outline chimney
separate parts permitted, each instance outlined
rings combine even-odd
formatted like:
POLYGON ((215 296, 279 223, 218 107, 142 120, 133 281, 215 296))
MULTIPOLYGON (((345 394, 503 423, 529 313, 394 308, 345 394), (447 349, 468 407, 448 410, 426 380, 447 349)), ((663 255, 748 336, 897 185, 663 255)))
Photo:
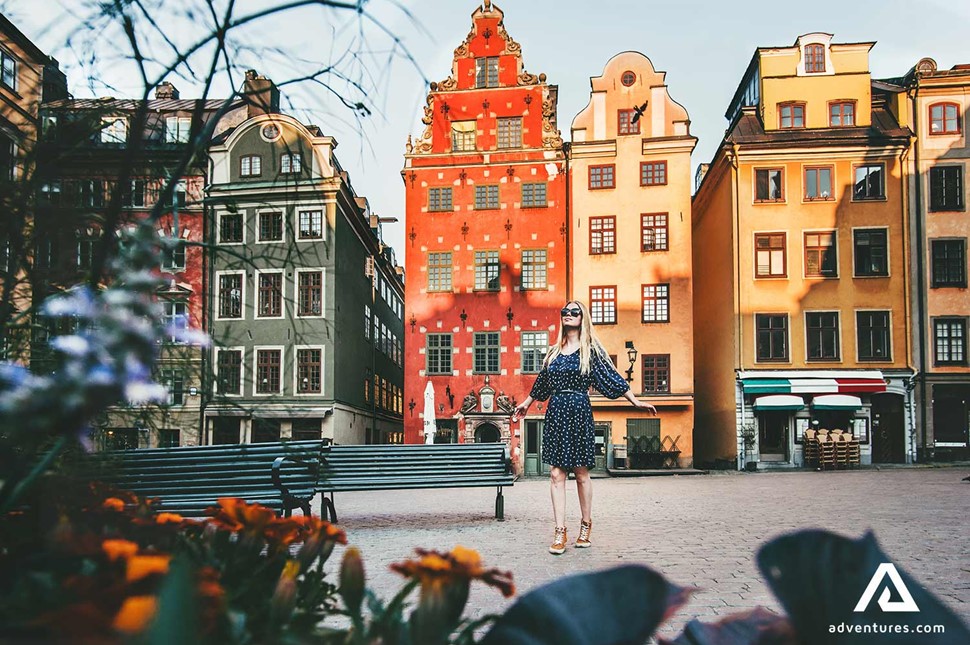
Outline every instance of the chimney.
POLYGON ((155 91, 155 99, 165 99, 176 100, 180 98, 179 90, 170 82, 165 81, 158 84, 155 91))
POLYGON ((245 81, 243 91, 243 97, 247 104, 248 118, 264 114, 274 114, 279 112, 280 100, 280 93, 276 85, 269 79, 259 74, 254 70, 248 70, 245 75, 245 81))

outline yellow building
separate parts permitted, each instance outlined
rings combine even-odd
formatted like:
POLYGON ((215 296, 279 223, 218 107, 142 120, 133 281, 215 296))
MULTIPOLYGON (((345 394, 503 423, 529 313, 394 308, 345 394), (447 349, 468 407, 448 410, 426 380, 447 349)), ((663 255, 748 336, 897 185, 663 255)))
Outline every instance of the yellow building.
POLYGON ((968 191, 966 177, 970 155, 966 115, 970 105, 970 65, 958 65, 949 70, 939 70, 933 59, 922 59, 900 82, 909 91, 901 97, 901 112, 908 115, 918 136, 912 158, 911 196, 914 248, 914 275, 923 276, 914 282, 913 295, 915 364, 919 375, 916 391, 918 405, 917 424, 926 430, 918 439, 918 452, 929 459, 967 458, 970 451, 970 371, 967 339, 970 316, 967 275, 968 266, 967 247, 970 225, 967 216, 968 191))
POLYGON ((906 218, 908 191, 905 171, 912 132, 896 120, 899 92, 870 78, 868 59, 873 43, 834 43, 830 34, 814 33, 799 37, 792 47, 757 48, 726 114, 730 123, 725 138, 700 181, 693 202, 694 341, 696 388, 696 461, 762 468, 801 465, 803 431, 810 427, 851 430, 861 442, 862 462, 904 462, 914 459, 911 351, 907 307, 910 244, 906 218))
POLYGON ((627 466, 645 468, 662 464, 633 461, 636 437, 661 439, 664 449, 680 450, 678 465, 692 466, 694 417, 692 331, 690 156, 697 139, 690 134, 688 112, 670 98, 665 82, 665 73, 656 71, 649 58, 637 52, 622 52, 608 61, 601 76, 591 78, 591 102, 573 119, 570 164, 569 274, 571 296, 589 305, 595 330, 621 372, 626 372, 634 392, 657 407, 660 418, 650 418, 624 400, 611 401, 601 396, 592 397, 598 445, 607 467, 627 466))

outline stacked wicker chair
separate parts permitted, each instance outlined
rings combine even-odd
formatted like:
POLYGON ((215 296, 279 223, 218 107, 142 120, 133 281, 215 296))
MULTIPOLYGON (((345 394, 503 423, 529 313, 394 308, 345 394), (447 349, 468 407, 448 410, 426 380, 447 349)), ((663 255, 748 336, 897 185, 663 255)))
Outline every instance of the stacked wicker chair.
POLYGON ((804 432, 803 443, 803 456, 805 465, 814 467, 818 465, 819 454, 817 436, 816 430, 807 428, 804 432))
POLYGON ((834 440, 830 437, 827 430, 820 430, 818 439, 819 453, 818 465, 821 470, 832 469, 836 468, 837 464, 835 444, 834 440))
POLYGON ((804 433, 803 448, 804 462, 806 466, 813 467, 823 470, 858 466, 860 462, 860 442, 850 433, 840 429, 830 431, 826 429, 813 430, 807 428, 804 433))

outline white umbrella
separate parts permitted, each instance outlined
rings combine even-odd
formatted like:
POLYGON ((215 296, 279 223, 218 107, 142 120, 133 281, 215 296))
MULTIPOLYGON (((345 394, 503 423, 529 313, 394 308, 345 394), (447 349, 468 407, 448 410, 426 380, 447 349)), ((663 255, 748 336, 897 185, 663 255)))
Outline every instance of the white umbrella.
POLYGON ((428 381, 424 394, 424 420, 423 431, 425 435, 425 444, 434 444, 434 438, 437 433, 434 403, 435 403, 434 389, 431 381, 428 381))

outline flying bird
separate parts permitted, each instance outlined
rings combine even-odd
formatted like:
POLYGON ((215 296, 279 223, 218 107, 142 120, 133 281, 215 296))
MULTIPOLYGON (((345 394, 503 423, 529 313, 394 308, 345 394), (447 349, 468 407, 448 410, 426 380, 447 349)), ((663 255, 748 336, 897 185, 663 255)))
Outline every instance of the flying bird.
POLYGON ((637 123, 647 107, 648 101, 644 101, 644 103, 638 107, 634 107, 634 111, 635 113, 631 119, 630 123, 637 123))

